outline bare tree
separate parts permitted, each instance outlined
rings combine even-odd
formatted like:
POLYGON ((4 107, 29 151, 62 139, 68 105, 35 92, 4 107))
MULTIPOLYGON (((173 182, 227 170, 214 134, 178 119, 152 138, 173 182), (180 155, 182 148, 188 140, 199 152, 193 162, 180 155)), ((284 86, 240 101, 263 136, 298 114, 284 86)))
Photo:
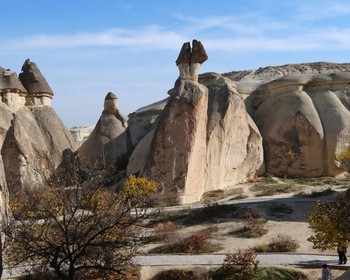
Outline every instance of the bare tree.
POLYGON ((91 182, 87 188, 82 188, 80 184, 67 188, 60 187, 58 182, 52 182, 49 189, 43 190, 36 189, 24 191, 11 205, 16 221, 3 229, 10 242, 7 251, 7 262, 11 268, 18 265, 26 265, 33 271, 45 272, 49 270, 53 270, 58 279, 69 280, 79 277, 86 279, 94 278, 97 274, 101 277, 110 277, 124 274, 126 266, 130 263, 138 247, 138 243, 142 235, 141 231, 147 208, 147 201, 149 194, 156 191, 157 184, 146 179, 130 176, 118 192, 109 190, 99 184, 91 182))

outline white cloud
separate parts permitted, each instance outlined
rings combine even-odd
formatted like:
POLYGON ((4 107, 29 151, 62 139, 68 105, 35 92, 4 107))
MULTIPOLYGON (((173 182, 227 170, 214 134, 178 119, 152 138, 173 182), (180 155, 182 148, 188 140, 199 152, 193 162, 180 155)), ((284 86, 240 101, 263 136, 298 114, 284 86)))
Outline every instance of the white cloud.
POLYGON ((62 48, 71 48, 97 46, 112 46, 127 47, 147 49, 151 48, 160 49, 173 49, 178 47, 185 39, 180 35, 175 32, 168 30, 164 30, 157 26, 150 26, 137 30, 130 30, 119 28, 109 29, 103 32, 91 33, 83 33, 60 35, 51 35, 47 34, 21 38, 19 38, 11 42, 7 42, 6 48, 23 49, 39 49, 62 48))
POLYGON ((316 1, 309 1, 302 5, 299 10, 297 16, 300 20, 307 21, 320 20, 330 18, 336 18, 340 16, 350 15, 350 4, 346 1, 330 1, 328 0, 324 1, 318 0, 316 1))

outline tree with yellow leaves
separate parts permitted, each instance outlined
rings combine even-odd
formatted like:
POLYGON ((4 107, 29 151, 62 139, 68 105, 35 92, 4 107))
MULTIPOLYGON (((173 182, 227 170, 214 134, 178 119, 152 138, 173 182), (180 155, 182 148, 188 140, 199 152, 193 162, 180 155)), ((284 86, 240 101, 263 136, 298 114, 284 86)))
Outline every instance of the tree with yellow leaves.
POLYGON ((317 202, 308 218, 309 226, 314 230, 314 234, 308 238, 308 241, 312 242, 314 248, 324 250, 336 248, 340 244, 347 246, 350 241, 350 189, 339 195, 336 201, 327 201, 317 202))
POLYGON ((347 148, 343 150, 338 154, 337 153, 336 160, 340 161, 341 165, 343 165, 346 169, 348 177, 349 179, 350 173, 350 150, 347 148))
POLYGON ((92 183, 87 188, 80 184, 73 187, 60 187, 57 181, 52 183, 49 189, 43 190, 28 190, 21 194, 11 205, 16 221, 3 229, 10 242, 7 248, 7 262, 10 266, 25 265, 35 271, 43 272, 50 270, 54 272, 57 279, 69 280, 76 279, 93 279, 98 275, 100 279, 117 279, 112 277, 123 275, 126 266, 131 263, 131 259, 135 255, 141 236, 141 231, 147 208, 148 196, 157 190, 157 184, 146 179, 129 176, 122 187, 118 191, 108 189, 104 186, 92 183))

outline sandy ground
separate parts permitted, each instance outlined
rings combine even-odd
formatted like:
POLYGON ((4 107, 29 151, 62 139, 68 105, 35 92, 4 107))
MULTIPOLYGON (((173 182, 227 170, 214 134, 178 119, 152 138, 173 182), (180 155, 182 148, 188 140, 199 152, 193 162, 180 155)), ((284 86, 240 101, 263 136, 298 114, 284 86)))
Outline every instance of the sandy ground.
MULTIPOLYGON (((213 226, 217 227, 217 231, 214 233, 212 242, 221 245, 223 249, 216 253, 231 253, 235 252, 239 249, 244 249, 253 248, 260 245, 269 243, 270 239, 280 234, 288 234, 299 244, 298 253, 313 254, 323 253, 330 254, 336 254, 336 251, 321 252, 312 248, 312 244, 306 240, 312 234, 312 230, 308 226, 306 218, 310 211, 312 206, 308 203, 291 203, 287 205, 294 210, 291 214, 269 216, 266 212, 266 203, 250 205, 249 207, 253 212, 268 220, 264 227, 269 231, 260 238, 251 238, 247 239, 235 237, 227 233, 242 226, 242 221, 234 219, 222 221, 218 221, 214 223, 208 223, 192 226, 182 227, 176 231, 176 237, 185 236, 198 230, 213 226)), ((151 279, 153 275, 162 270, 170 269, 169 267, 142 267, 142 279, 151 279)), ((321 279, 321 268, 314 269, 296 268, 297 269, 302 269, 303 272, 308 274, 310 280, 321 279)), ((243 194, 249 198, 253 198, 257 194, 250 190, 253 184, 247 184, 239 186, 243 189, 243 194)), ((158 243, 156 244, 149 244, 142 249, 145 252, 154 247, 162 245, 158 243)), ((337 270, 333 269, 333 279, 344 273, 344 270, 337 270)), ((293 196, 293 192, 289 194, 275 195, 273 197, 280 197, 293 196)), ((309 188, 305 187, 305 190, 314 190, 318 187, 310 186, 309 188)), ((324 199, 332 199, 332 197, 321 198, 324 199)), ((322 188, 327 188, 330 186, 322 186, 322 188)), ((182 265, 181 269, 185 269, 182 265)))

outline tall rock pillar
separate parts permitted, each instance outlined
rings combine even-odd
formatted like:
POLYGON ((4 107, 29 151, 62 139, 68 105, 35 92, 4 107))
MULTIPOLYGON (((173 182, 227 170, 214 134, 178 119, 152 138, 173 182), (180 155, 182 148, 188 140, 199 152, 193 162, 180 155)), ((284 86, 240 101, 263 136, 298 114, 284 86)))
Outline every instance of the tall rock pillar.
POLYGON ((176 202, 182 204, 198 201, 201 197, 204 191, 205 184, 207 119, 208 93, 208 88, 198 82, 198 72, 202 63, 208 58, 202 45, 199 41, 193 40, 193 47, 191 48, 190 43, 185 43, 176 62, 180 70, 179 78, 176 82, 174 88, 169 91, 170 98, 159 120, 159 123, 154 135, 147 160, 145 166, 141 175, 152 179, 158 182, 161 188, 161 193, 165 202, 176 202))

